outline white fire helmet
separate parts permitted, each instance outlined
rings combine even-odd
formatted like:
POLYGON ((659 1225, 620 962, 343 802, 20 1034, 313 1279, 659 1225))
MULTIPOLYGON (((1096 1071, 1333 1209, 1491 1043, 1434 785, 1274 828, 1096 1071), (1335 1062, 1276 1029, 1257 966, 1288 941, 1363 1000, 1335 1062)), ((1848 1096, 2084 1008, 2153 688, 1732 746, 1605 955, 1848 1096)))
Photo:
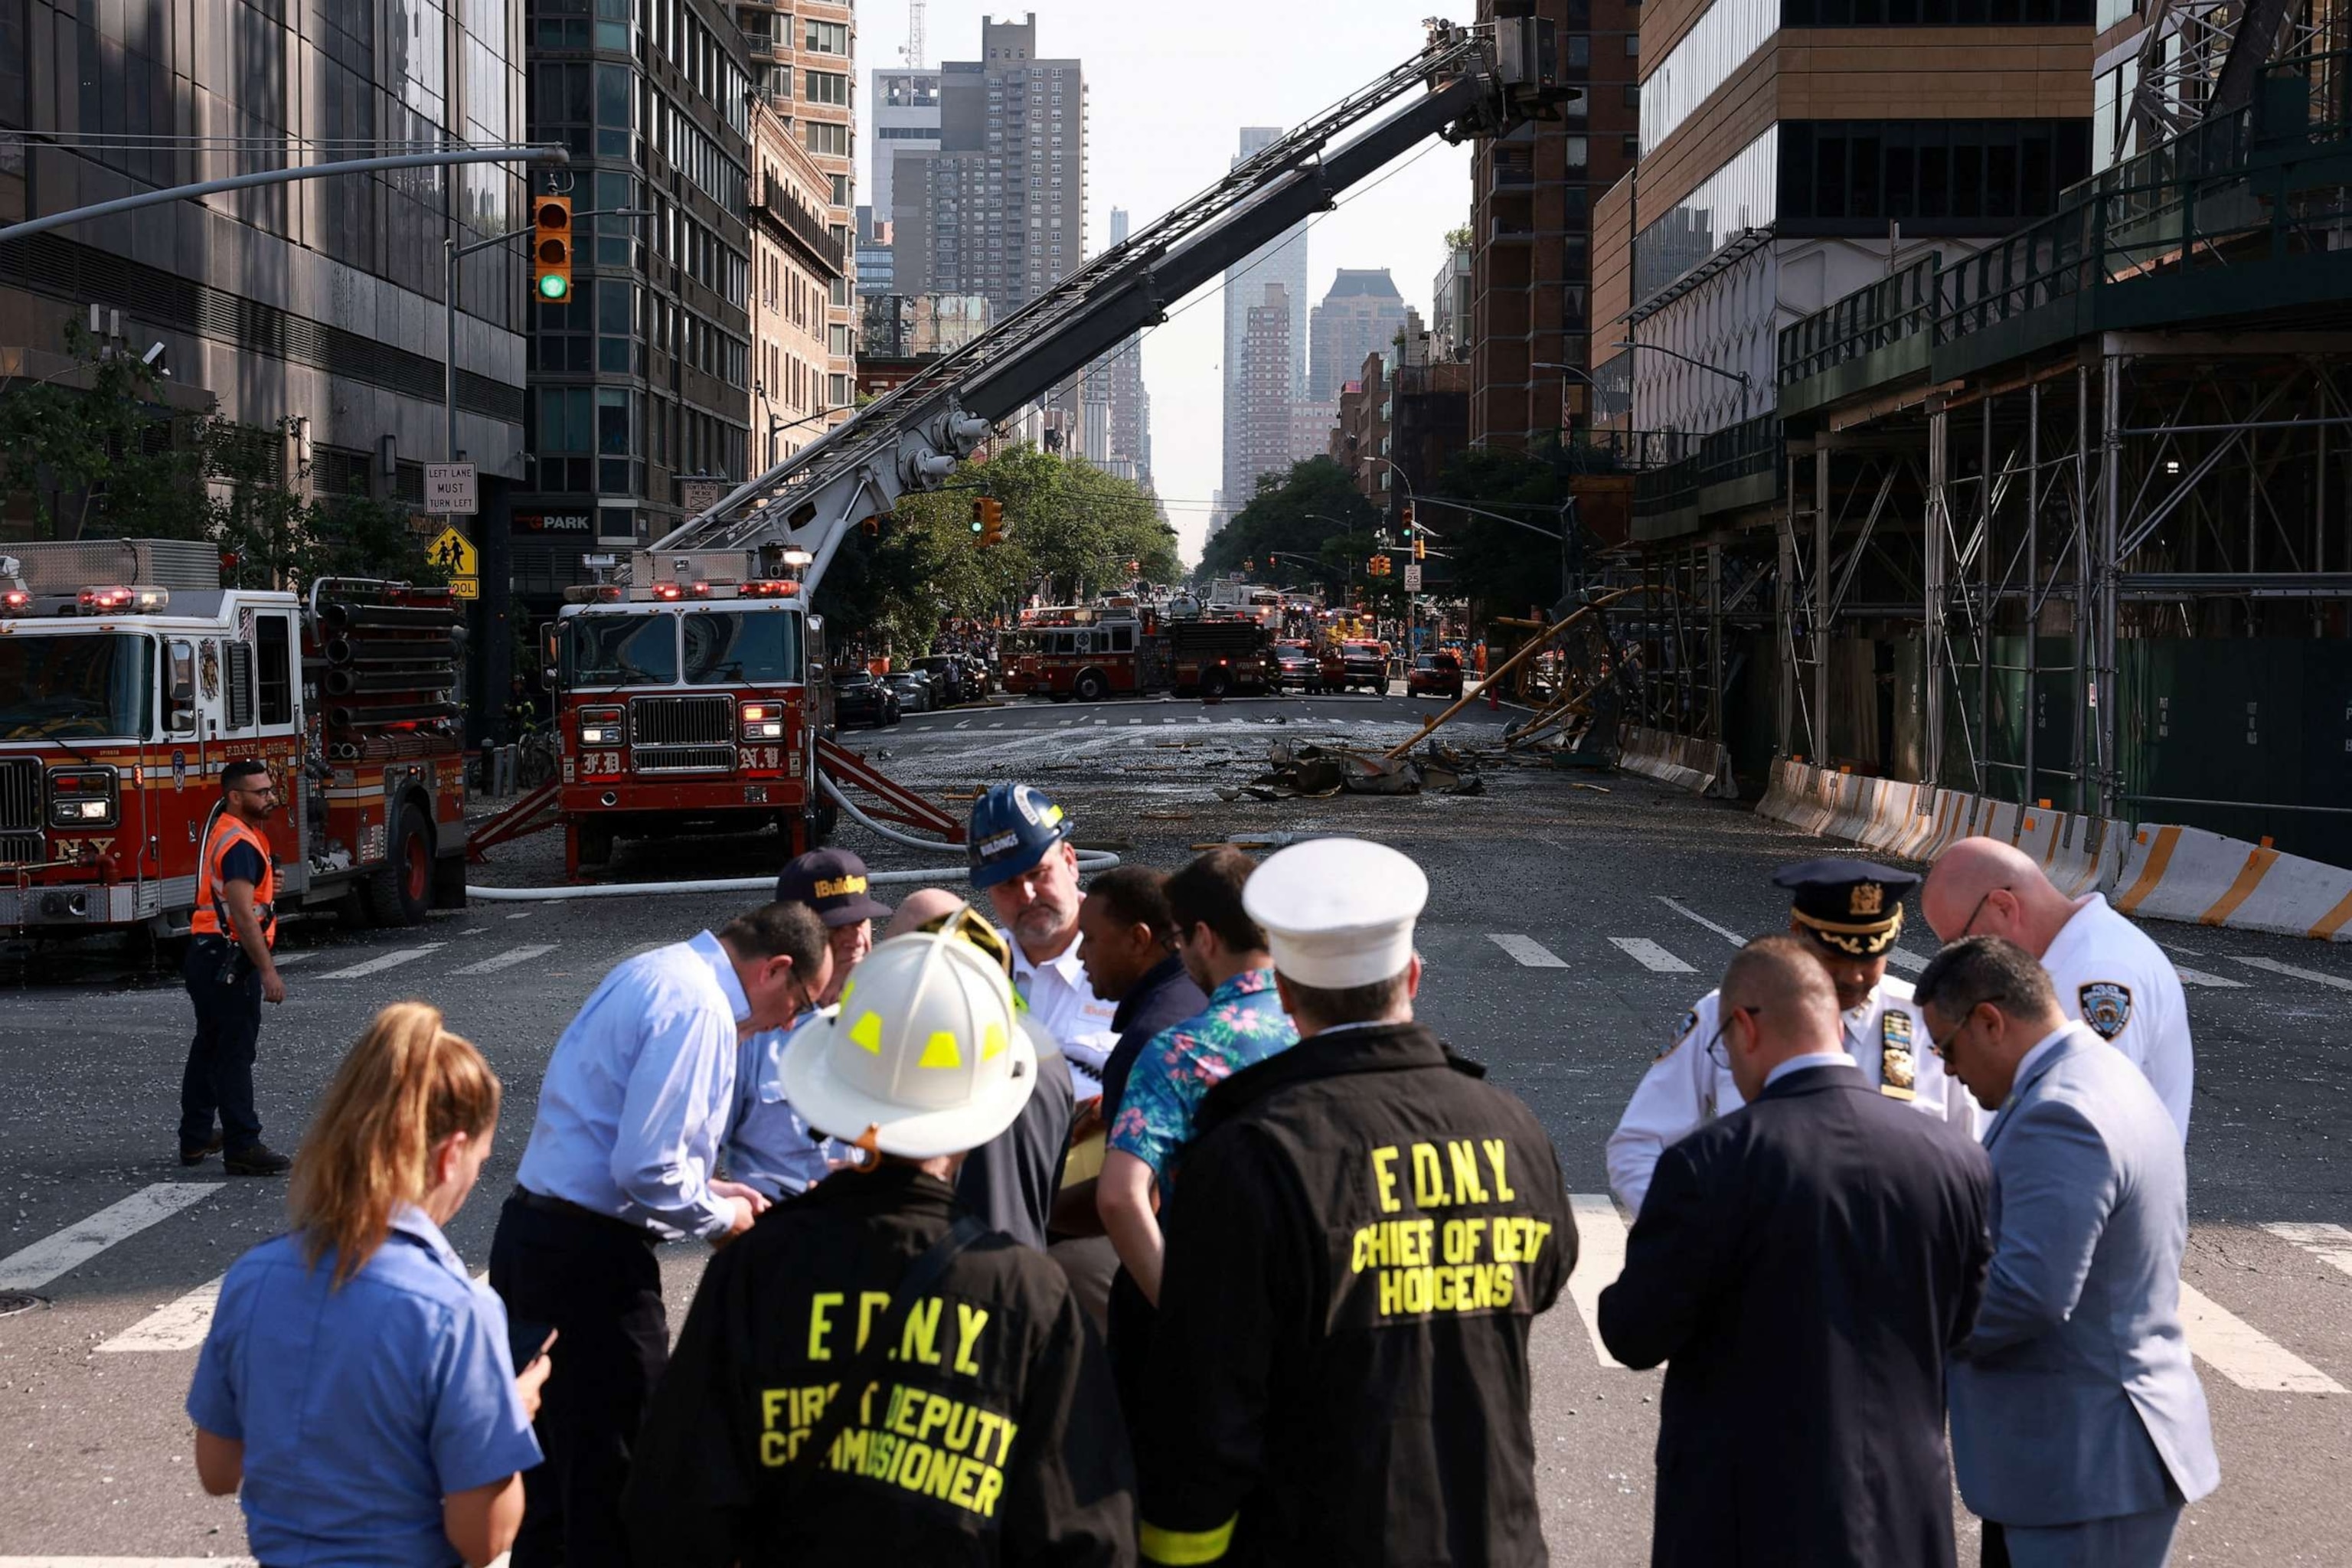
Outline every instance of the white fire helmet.
POLYGON ((1012 1124, 1035 1087, 1038 1069, 1034 1047, 1018 1024, 1007 975, 974 945, 956 936, 918 932, 889 939, 874 947, 842 990, 838 1011, 830 1021, 803 1028, 784 1049, 781 1072, 787 1099, 811 1126, 838 1139, 865 1145, 895 1157, 923 1159, 975 1149, 1012 1124))

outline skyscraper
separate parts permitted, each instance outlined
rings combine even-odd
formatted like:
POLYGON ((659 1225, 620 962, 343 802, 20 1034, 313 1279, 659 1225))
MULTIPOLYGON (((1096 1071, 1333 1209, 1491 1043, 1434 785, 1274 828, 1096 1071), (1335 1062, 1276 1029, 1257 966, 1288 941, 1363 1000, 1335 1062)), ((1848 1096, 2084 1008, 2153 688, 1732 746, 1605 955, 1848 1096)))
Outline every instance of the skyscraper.
POLYGON ((894 239, 895 164, 898 151, 936 152, 940 144, 940 70, 919 67, 875 69, 868 109, 872 139, 867 203, 860 206, 858 289, 862 295, 887 295, 901 292, 896 280, 894 239))
POLYGON ((1286 473, 1294 456, 1293 410, 1295 402, 1291 356, 1293 304, 1283 284, 1272 281, 1260 287, 1258 300, 1247 312, 1239 365, 1238 397, 1229 407, 1225 495, 1244 507, 1255 493, 1261 476, 1286 473))
POLYGON ((1342 268, 1322 302, 1311 311, 1306 395, 1314 402, 1336 399, 1345 384, 1360 375, 1366 355, 1377 353, 1388 361, 1394 356, 1394 337, 1405 326, 1406 308, 1387 269, 1351 269, 1342 268))
MULTIPOLYGON (((1270 283, 1282 286, 1290 307, 1288 357, 1291 395, 1297 396, 1306 379, 1307 352, 1306 313, 1308 253, 1305 219, 1226 270, 1223 281, 1223 491, 1244 505, 1254 488, 1255 473, 1243 462, 1243 439, 1236 424, 1242 403, 1243 349, 1252 309, 1264 305, 1264 287, 1270 283)), ((1237 165, 1284 134, 1277 127, 1244 127, 1233 165, 1237 165)))
MULTIPOLYGON (((1108 379, 1109 409, 1108 467, 1113 473, 1150 484, 1151 474, 1149 394, 1143 383, 1141 362, 1141 333, 1135 333, 1098 362, 1095 373, 1108 379)), ((1128 210, 1115 206, 1110 213, 1110 243, 1115 247, 1126 241, 1130 232, 1128 210)))
POLYGON ((982 294, 1001 321, 1084 260, 1087 188, 1087 92, 1079 60, 1039 58, 1034 12, 1019 24, 983 17, 981 60, 943 62, 939 72, 940 137, 936 151, 899 142, 894 149, 892 200, 894 290, 902 294, 982 294))

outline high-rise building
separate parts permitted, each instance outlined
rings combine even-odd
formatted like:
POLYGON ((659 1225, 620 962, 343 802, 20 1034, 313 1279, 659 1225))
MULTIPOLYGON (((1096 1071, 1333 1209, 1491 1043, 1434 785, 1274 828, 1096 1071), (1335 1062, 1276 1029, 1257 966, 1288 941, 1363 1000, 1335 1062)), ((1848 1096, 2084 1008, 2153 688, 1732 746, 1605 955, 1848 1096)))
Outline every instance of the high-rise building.
POLYGON ((1467 360, 1471 340, 1473 255, 1471 244, 1465 242, 1452 247, 1432 283, 1431 357, 1443 361, 1467 360))
MULTIPOLYGON (((1532 0, 1535 16, 1556 22, 1561 80, 1580 89, 1555 120, 1535 121, 1507 138, 1480 142, 1474 149, 1468 354, 1472 366, 1471 444, 1521 448, 1591 425, 1590 384, 1557 366, 1584 367, 1594 320, 1615 338, 1615 318, 1591 311, 1593 209, 1603 193, 1633 168, 1638 156, 1638 90, 1643 9, 1633 0, 1532 0)), ((1742 29, 1780 0, 1725 0, 1705 36, 1711 39, 1727 23, 1742 29)), ((1530 0, 1479 0, 1482 23, 1500 13, 1525 14, 1530 0)))
MULTIPOLYGON (((1109 408, 1109 469, 1121 477, 1151 483, 1151 451, 1149 394, 1143 380, 1141 356, 1142 336, 1139 331, 1098 361, 1092 374, 1108 379, 1109 408)), ((1112 207, 1110 215, 1110 244, 1115 247, 1127 241, 1129 235, 1130 216, 1125 208, 1112 207)))
POLYGON ((750 146, 752 64, 734 11, 711 0, 648 0, 628 23, 538 24, 530 73, 530 136, 569 147, 573 194, 581 208, 652 207, 654 217, 583 219, 571 300, 534 306, 530 378, 534 416, 526 432, 530 515, 568 520, 534 547, 519 533, 513 563, 524 590, 543 596, 582 578, 581 548, 641 544, 681 520, 686 476, 744 479, 751 456, 752 254, 748 214, 755 168, 750 146), (593 516, 593 543, 568 521, 593 516))
POLYGON ((1260 286, 1258 300, 1248 310, 1240 359, 1237 407, 1228 423, 1231 434, 1223 493, 1245 507, 1257 489, 1261 476, 1286 473, 1294 456, 1292 419, 1295 403, 1291 353, 1293 307, 1285 287, 1276 281, 1260 286))
POLYGON ((790 456, 822 434, 838 405, 831 397, 830 300, 846 261, 828 226, 829 180, 786 121, 763 96, 754 95, 751 110, 752 173, 749 204, 751 274, 750 306, 752 344, 751 469, 762 469, 790 456))
MULTIPOLYGON (((1225 270, 1223 287, 1223 336, 1222 366, 1223 489, 1244 505, 1254 489, 1255 475, 1244 453, 1248 441, 1238 426, 1245 399, 1243 385, 1244 344, 1253 310, 1263 305, 1266 284, 1280 285, 1290 306, 1288 362, 1291 395, 1298 395, 1306 379, 1308 226, 1304 219, 1225 270)), ((1235 168, 1284 134, 1277 127, 1244 127, 1232 164, 1235 168)))
POLYGON ((1310 314, 1306 394, 1318 401, 1336 398, 1346 383, 1357 377, 1368 354, 1392 355, 1394 335, 1403 328, 1406 308, 1387 269, 1353 269, 1341 268, 1323 300, 1310 314))
MULTIPOLYGON (((0 382, 70 373, 65 327, 100 308, 100 331, 135 356, 161 342, 171 401, 258 427, 293 419, 281 478, 316 491, 423 501, 422 463, 446 457, 444 237, 467 244, 521 227, 529 221, 524 171, 509 163, 410 170, 254 188, 70 226, 0 247, 0 382)), ((287 166, 294 139, 513 143, 526 140, 521 6, 438 9, 421 29, 384 7, 310 9, 160 0, 106 16, 57 0, 29 0, 0 13, 0 223, 48 215, 146 190, 287 166), (173 134, 198 132, 217 139, 197 148, 173 134)), ((480 467, 483 528, 500 528, 525 471, 528 248, 520 239, 461 261, 456 292, 456 445, 480 467)), ((583 137, 590 102, 585 77, 579 84, 583 137)))
POLYGON ((867 205, 859 208, 859 292, 886 295, 897 292, 892 231, 895 194, 895 163, 898 151, 932 152, 940 148, 940 70, 918 67, 875 69, 868 106, 871 142, 867 205))
POLYGON ((895 150, 892 196, 894 290, 902 294, 984 294, 1000 321, 1017 310, 1085 259, 1087 170, 1087 91, 1079 60, 1040 58, 1034 12, 1019 24, 983 17, 980 60, 943 62, 939 71, 940 136, 936 151, 901 144, 895 150))

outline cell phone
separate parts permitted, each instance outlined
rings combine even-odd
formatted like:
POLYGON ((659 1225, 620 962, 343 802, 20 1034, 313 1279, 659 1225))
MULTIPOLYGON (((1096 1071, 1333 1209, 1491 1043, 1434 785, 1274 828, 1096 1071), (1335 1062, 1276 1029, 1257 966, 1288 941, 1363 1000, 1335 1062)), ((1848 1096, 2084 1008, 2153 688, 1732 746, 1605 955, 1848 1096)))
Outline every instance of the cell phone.
POLYGON ((508 1326, 511 1363, 519 1375, 545 1353, 555 1334, 555 1325, 509 1316, 508 1326))

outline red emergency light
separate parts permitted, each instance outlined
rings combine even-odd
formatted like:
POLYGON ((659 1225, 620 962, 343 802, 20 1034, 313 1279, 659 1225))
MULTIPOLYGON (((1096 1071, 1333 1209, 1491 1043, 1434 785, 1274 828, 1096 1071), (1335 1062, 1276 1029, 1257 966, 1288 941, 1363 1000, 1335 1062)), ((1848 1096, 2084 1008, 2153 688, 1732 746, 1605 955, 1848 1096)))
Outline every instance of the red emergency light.
POLYGON ((120 585, 88 587, 81 589, 78 595, 78 606, 84 614, 103 613, 125 609, 131 606, 132 596, 130 587, 120 585))
POLYGON ((782 580, 761 580, 744 584, 740 590, 740 596, 767 598, 793 596, 797 594, 799 585, 796 582, 782 580))
POLYGON ((674 602, 682 598, 683 592, 679 584, 673 582, 657 582, 651 586, 651 594, 655 599, 666 602, 674 602))
POLYGON ((21 589, 10 589, 0 593, 0 613, 14 615, 24 613, 31 608, 32 595, 28 591, 21 589))

